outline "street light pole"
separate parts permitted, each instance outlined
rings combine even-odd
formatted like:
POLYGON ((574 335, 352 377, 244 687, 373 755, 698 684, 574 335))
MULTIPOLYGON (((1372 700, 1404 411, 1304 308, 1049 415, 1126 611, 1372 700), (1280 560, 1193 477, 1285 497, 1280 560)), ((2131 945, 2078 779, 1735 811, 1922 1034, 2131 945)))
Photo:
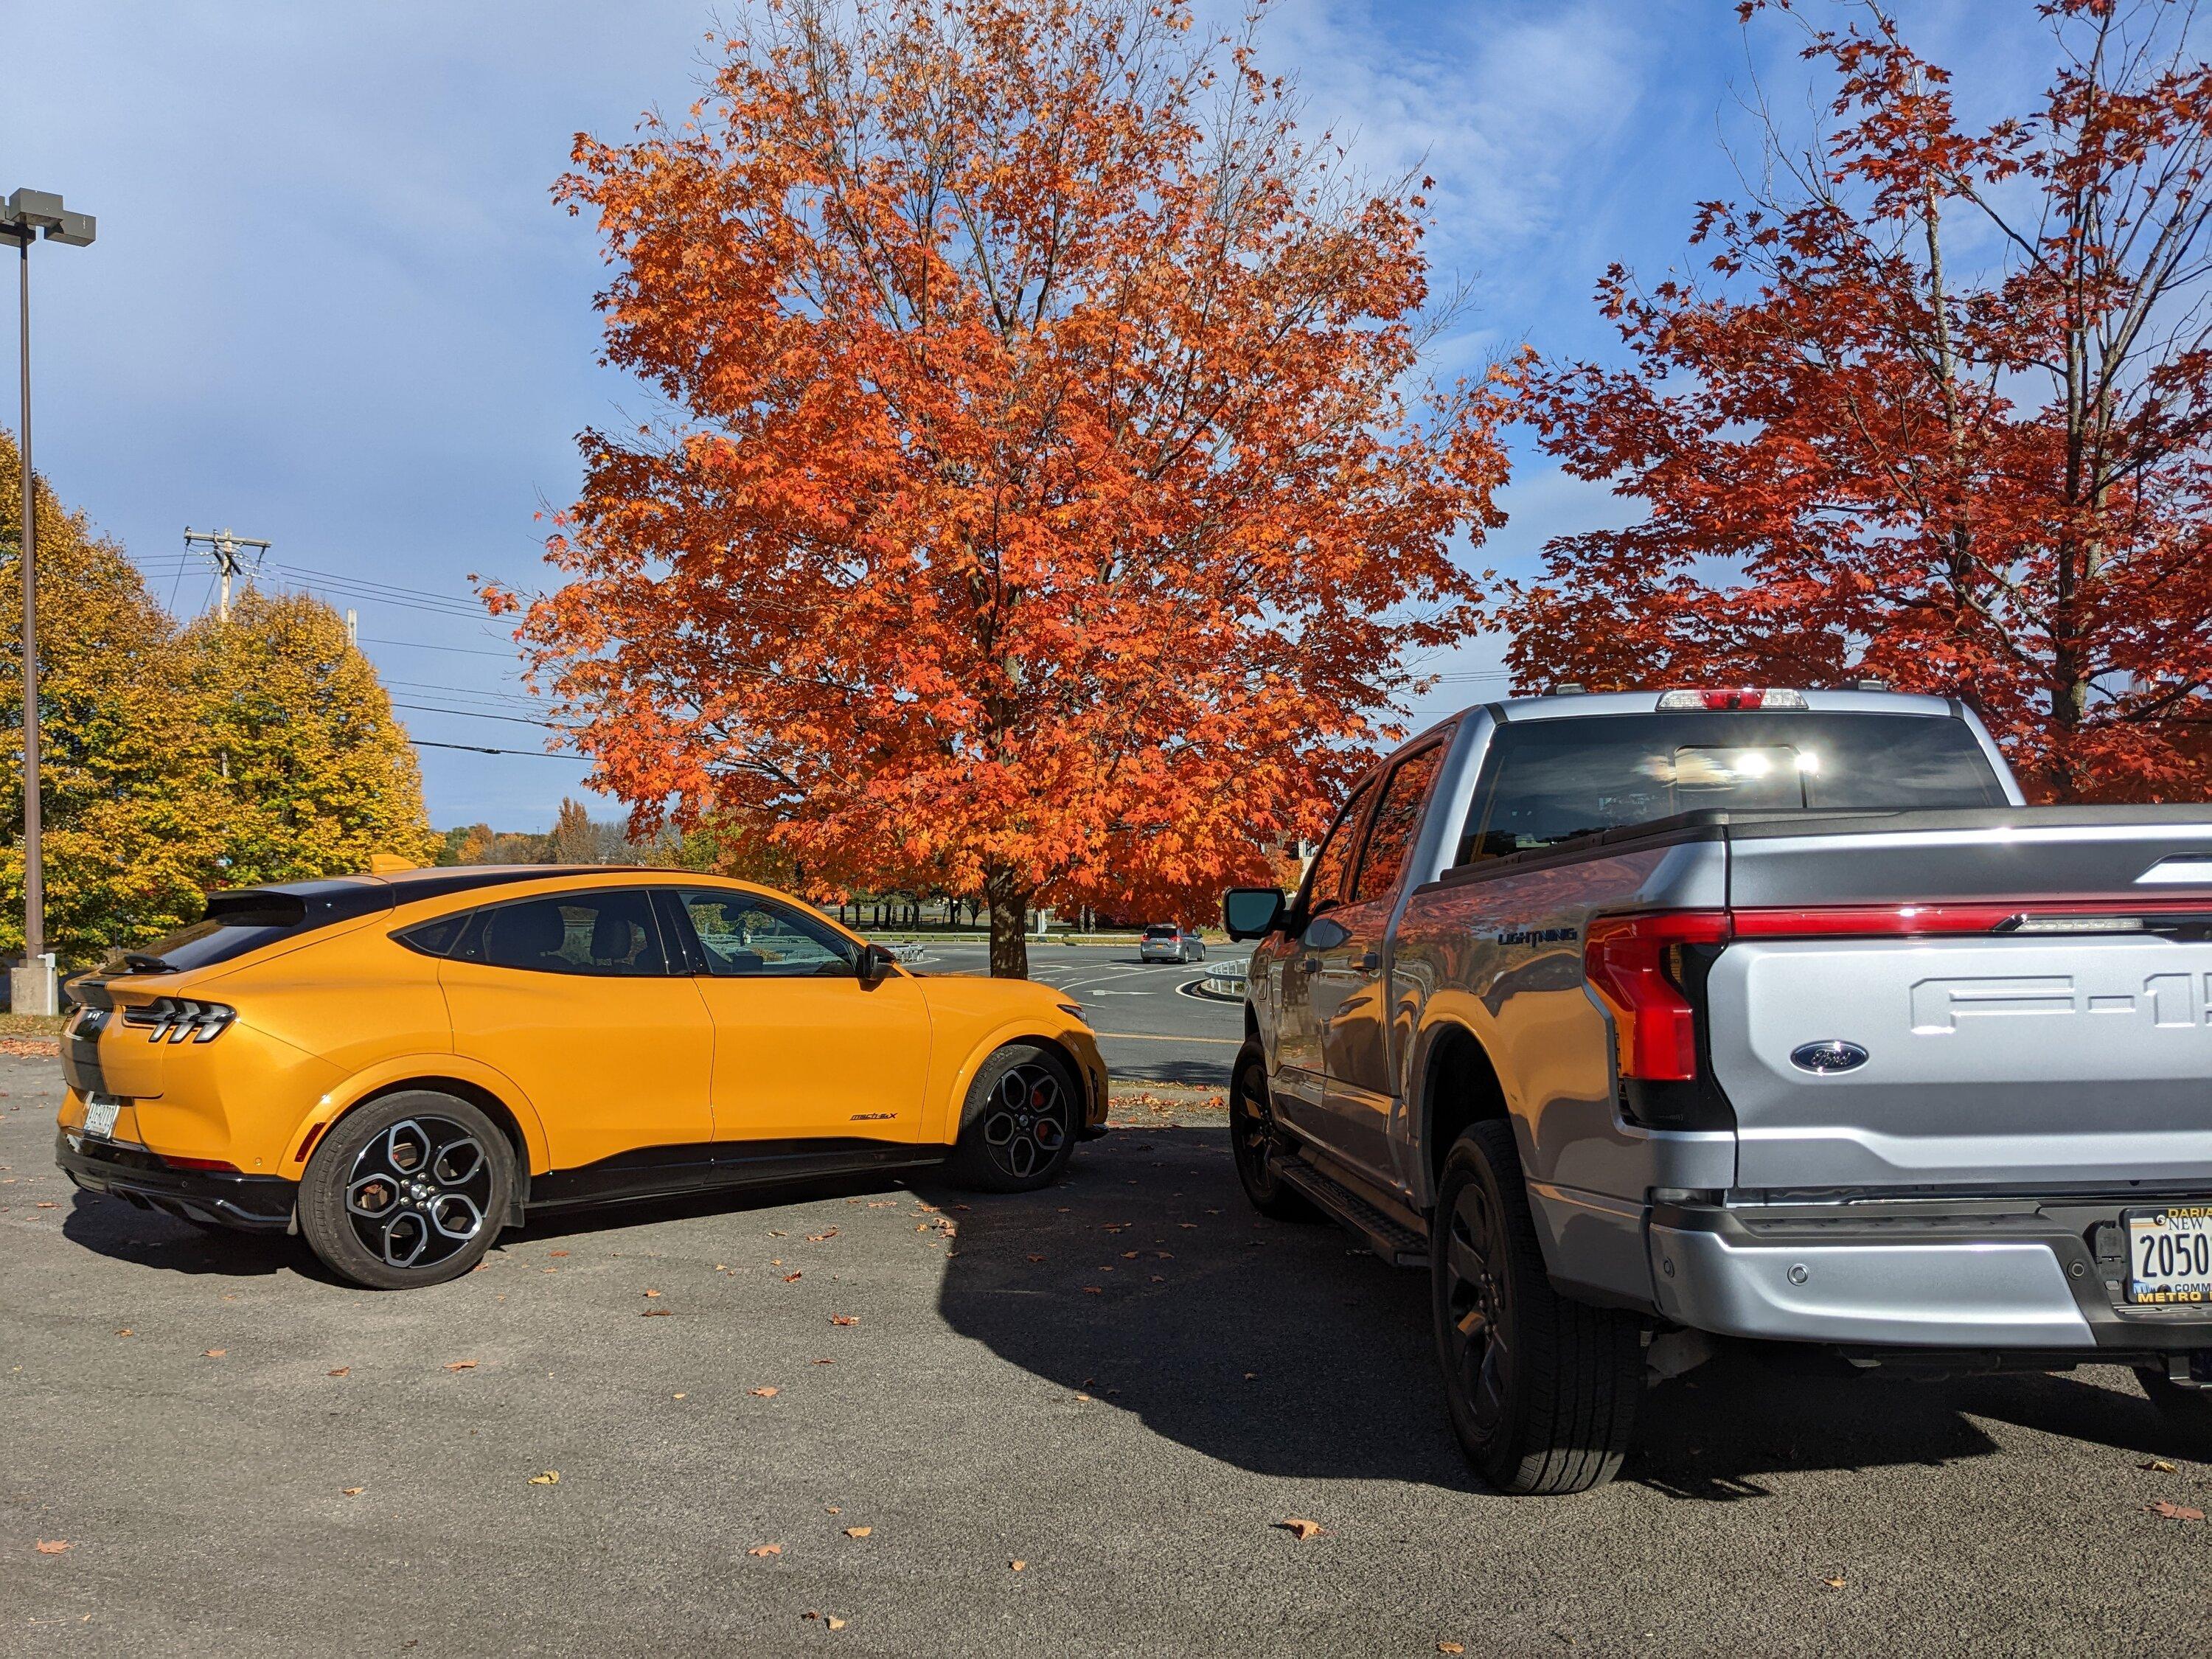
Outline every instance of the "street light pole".
POLYGON ((95 238, 94 217, 66 210, 58 194, 18 188, 0 208, 0 234, 14 239, 19 247, 20 483, 19 547, 21 581, 21 685, 23 699, 24 963, 11 976, 11 1008, 17 1012, 50 1015, 58 1012, 58 1001, 51 959, 45 951, 39 690, 36 619, 36 514, 32 435, 29 252, 36 234, 66 246, 88 246, 95 238))

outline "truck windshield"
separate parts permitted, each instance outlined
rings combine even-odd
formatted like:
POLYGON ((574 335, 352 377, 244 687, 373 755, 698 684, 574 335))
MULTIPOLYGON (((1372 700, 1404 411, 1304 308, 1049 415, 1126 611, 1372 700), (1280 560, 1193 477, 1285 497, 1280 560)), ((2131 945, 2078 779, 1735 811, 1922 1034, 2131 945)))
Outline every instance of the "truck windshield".
POLYGON ((1707 809, 1887 811, 1982 807, 2006 804, 2003 787, 1966 722, 1945 716, 1811 711, 1714 711, 1565 718, 1503 724, 1492 737, 1455 864, 1546 848, 1580 836, 1707 809))

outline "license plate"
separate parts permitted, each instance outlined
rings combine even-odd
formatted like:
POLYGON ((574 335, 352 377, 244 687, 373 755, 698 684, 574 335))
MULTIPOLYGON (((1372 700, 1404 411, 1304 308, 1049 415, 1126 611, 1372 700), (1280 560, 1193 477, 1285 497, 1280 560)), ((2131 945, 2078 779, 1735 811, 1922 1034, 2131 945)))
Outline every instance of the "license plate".
POLYGON ((88 1097, 83 1129, 85 1133, 104 1139, 111 1138, 122 1105, 118 1099, 94 1095, 88 1097))
POLYGON ((2127 1300, 2137 1304, 2184 1304, 2212 1303, 2212 1204, 2172 1206, 2162 1209, 2130 1212, 2125 1215, 2130 1255, 2127 1300))

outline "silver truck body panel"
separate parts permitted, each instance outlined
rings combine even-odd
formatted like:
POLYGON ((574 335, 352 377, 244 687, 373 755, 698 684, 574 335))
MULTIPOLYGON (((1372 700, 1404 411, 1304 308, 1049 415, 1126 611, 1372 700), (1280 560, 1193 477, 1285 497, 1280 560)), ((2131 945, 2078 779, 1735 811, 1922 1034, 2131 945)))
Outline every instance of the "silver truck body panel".
POLYGON ((2039 1242, 1987 1242, 1932 1244, 1741 1246, 1713 1234, 1651 1226, 1650 1248, 1658 1310, 1674 1322, 1717 1334, 1850 1344, 2086 1350, 2095 1341, 2053 1251, 2039 1242))
POLYGON ((2008 1188, 2021 1191, 2081 1182, 2106 1186, 2154 1174, 2165 1183, 2212 1183, 2212 1023, 2207 1019, 2212 944, 2123 934, 2082 937, 1739 941, 1723 952, 1708 983, 1713 1065, 1738 1121, 1737 1187, 1756 1188, 2008 1188), (1856 1070, 1819 1075, 1791 1060, 1802 1046, 1831 1039, 1857 1043, 1869 1056, 1856 1070))

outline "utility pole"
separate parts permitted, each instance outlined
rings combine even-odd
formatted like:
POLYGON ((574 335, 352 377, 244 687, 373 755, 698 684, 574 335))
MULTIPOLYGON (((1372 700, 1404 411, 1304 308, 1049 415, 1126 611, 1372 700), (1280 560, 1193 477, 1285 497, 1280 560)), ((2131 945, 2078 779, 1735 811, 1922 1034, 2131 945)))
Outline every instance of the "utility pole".
POLYGON ((19 247, 20 477, 19 554, 21 580, 21 674, 23 738, 24 907, 24 963, 10 974, 11 1009, 19 1013, 52 1015, 59 1010, 52 957, 45 949, 43 928, 43 876, 36 603, 35 486, 32 450, 29 290, 29 252, 34 236, 70 246, 88 246, 95 239, 94 217, 67 210, 58 194, 18 188, 0 204, 0 240, 13 240, 19 247))
POLYGON ((272 545, 269 540, 236 536, 229 528, 206 532, 197 532, 187 526, 183 538, 188 550, 197 545, 205 545, 217 565, 221 578, 218 621, 228 622, 233 579, 245 569, 240 550, 252 550, 253 565, 258 568, 260 556, 272 545))

